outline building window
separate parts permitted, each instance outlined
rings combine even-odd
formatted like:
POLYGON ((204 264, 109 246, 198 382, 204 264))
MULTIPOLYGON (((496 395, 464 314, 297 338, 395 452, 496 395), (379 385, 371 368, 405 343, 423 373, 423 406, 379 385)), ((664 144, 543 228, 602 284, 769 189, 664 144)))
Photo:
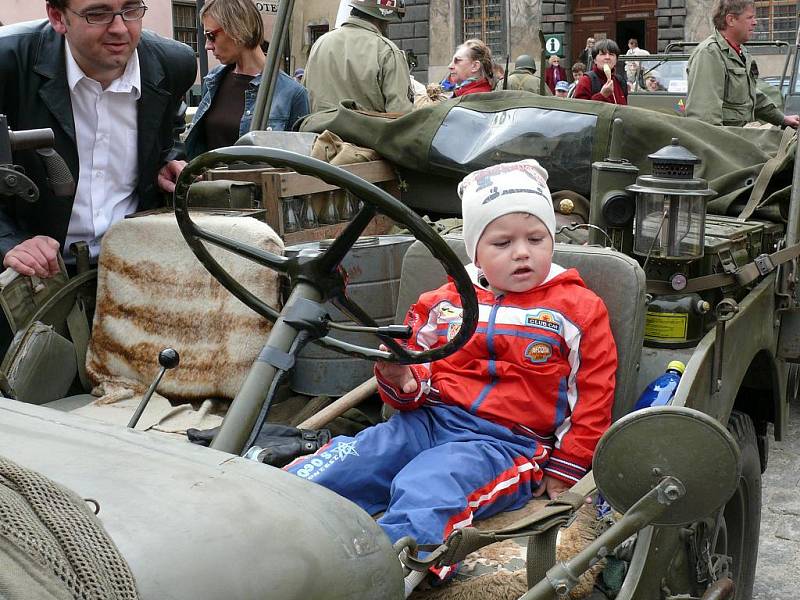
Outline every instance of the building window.
POLYGON ((506 54, 506 37, 503 2, 499 0, 463 0, 463 40, 478 38, 485 42, 490 48, 494 56, 500 56, 506 54))
POLYGON ((329 31, 329 24, 321 24, 317 25, 308 25, 310 47, 313 46, 316 41, 323 35, 329 31))
POLYGON ((757 25, 752 39, 761 41, 782 40, 787 42, 791 45, 795 44, 798 19, 798 8, 796 0, 761 0, 756 2, 756 11, 757 25))
POLYGON ((191 47, 196 55, 198 51, 197 10, 195 4, 173 2, 172 8, 173 14, 173 38, 191 47))

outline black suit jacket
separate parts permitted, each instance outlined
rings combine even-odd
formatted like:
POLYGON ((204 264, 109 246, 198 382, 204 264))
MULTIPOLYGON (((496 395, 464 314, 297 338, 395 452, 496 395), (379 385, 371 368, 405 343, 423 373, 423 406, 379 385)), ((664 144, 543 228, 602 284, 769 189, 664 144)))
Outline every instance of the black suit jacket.
MULTIPOLYGON (((0 114, 6 114, 11 130, 51 128, 55 136, 55 149, 62 156, 77 182, 79 173, 75 128, 66 73, 64 37, 52 29, 48 21, 36 21, 3 27, 0 31, 0 114)), ((138 47, 142 89, 138 105, 138 153, 139 175, 137 190, 140 210, 154 208, 162 204, 157 182, 157 173, 166 161, 184 158, 183 146, 177 139, 184 127, 182 99, 186 91, 195 82, 196 62, 194 54, 188 46, 143 30, 138 47)), ((33 150, 15 152, 14 162, 24 167, 27 174, 40 188, 40 199, 32 204, 16 198, 11 201, 0 199, 0 251, 2 255, 25 239, 38 235, 47 235, 64 244, 74 198, 56 198, 47 187, 45 166, 33 150)))

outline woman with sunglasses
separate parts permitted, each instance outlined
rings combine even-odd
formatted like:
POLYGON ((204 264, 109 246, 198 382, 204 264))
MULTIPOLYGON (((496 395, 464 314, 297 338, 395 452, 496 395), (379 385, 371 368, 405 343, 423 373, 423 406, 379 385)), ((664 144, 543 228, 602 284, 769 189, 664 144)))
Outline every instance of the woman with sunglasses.
POLYGON ((449 66, 450 78, 455 84, 454 97, 475 93, 492 91, 493 62, 490 48, 482 41, 478 39, 471 39, 466 41, 457 48, 449 66))
MULTIPOLYGON (((261 16, 251 0, 208 0, 200 13, 206 40, 205 48, 213 54, 221 64, 210 71, 204 81, 204 93, 186 140, 187 153, 191 159, 206 151, 233 144, 250 129, 257 95, 266 58, 262 49, 263 27, 261 16)), ((296 121, 310 112, 306 89, 281 70, 278 75, 267 127, 273 130, 290 130, 296 121)))

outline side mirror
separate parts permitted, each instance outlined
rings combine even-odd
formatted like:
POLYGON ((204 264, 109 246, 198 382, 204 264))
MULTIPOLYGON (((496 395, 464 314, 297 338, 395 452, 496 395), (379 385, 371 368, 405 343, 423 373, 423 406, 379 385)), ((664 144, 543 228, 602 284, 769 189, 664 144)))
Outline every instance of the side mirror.
POLYGON ((652 520, 652 524, 666 526, 687 524, 705 517, 721 507, 735 492, 741 471, 741 461, 739 449, 731 434, 718 421, 702 412, 684 407, 663 406, 644 409, 630 414, 615 422, 598 443, 593 462, 593 471, 597 487, 614 510, 624 513, 654 488, 666 477, 674 478, 684 487, 684 494, 666 507, 663 513, 652 520))
POLYGON ((648 525, 675 526, 697 521, 715 512, 735 493, 741 472, 741 458, 738 446, 728 431, 713 418, 699 411, 684 407, 663 406, 643 409, 630 414, 615 422, 598 443, 593 462, 593 474, 597 488, 611 506, 624 516, 569 561, 558 563, 547 571, 547 575, 519 600, 550 600, 557 594, 564 595, 577 584, 579 575, 629 537, 648 525))

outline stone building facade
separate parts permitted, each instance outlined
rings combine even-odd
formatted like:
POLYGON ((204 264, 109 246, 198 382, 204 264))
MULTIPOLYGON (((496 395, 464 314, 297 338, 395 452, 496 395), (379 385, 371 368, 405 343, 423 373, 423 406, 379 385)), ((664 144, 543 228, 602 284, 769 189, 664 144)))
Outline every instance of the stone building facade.
MULTIPOLYGON (((711 14, 712 0, 407 0, 407 16, 403 23, 390 26, 388 33, 401 49, 413 51, 417 59, 416 78, 421 81, 438 81, 444 76, 456 46, 475 31, 465 25, 466 15, 481 10, 485 16, 499 10, 501 15, 497 21, 501 29, 487 27, 484 40, 491 36, 496 58, 501 64, 509 53, 512 60, 521 53, 531 54, 539 61, 541 50, 538 33, 540 28, 545 38, 556 36, 563 45, 562 55, 570 65, 583 47, 587 37, 616 39, 624 53, 627 48, 627 39, 636 37, 641 47, 653 52, 663 52, 671 42, 701 41, 712 32, 711 14)), ((780 38, 793 43, 797 24, 797 2, 793 0, 759 0, 756 5, 759 21, 757 37, 764 39, 780 38)), ((778 49, 754 49, 763 74, 780 74, 785 56, 778 49)))

